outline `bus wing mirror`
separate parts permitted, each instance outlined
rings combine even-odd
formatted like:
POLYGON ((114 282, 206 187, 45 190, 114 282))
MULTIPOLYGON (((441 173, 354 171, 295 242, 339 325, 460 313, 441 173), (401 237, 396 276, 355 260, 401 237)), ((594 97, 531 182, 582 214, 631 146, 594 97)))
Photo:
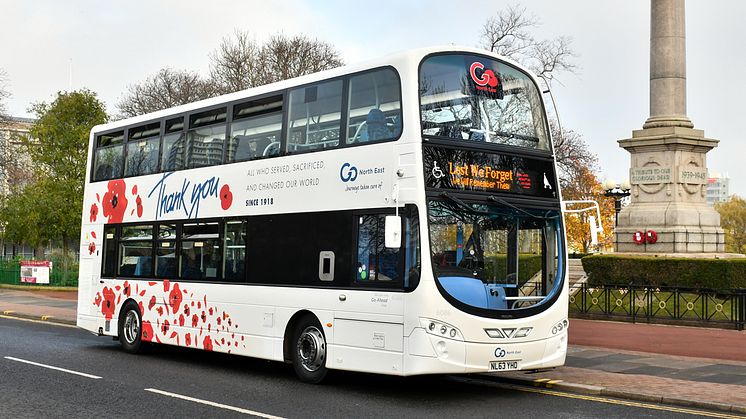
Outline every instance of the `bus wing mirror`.
POLYGON ((393 248, 397 249, 401 247, 401 216, 385 216, 385 246, 388 248, 393 248))
POLYGON ((589 216, 590 231, 591 239, 591 244, 595 246, 599 245, 598 244, 598 237, 599 231, 598 227, 596 223, 596 217, 594 216, 589 216))

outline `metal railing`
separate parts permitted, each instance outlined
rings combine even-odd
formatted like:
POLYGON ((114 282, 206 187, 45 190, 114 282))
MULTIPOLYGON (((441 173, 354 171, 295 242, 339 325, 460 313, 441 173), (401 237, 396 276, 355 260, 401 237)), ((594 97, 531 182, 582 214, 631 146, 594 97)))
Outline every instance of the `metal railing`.
POLYGON ((619 320, 636 322, 659 323, 726 328, 743 330, 746 322, 746 289, 728 289, 724 290, 624 285, 589 286, 585 283, 570 288, 569 309, 571 316, 583 318, 619 320))
MULTIPOLYGON (((52 258, 53 267, 50 273, 50 286, 77 286, 79 269, 77 261, 72 261, 68 262, 67 272, 63 272, 63 264, 61 259, 52 258)), ((20 261, 11 259, 12 260, 0 260, 0 284, 21 285, 36 285, 34 284, 20 283, 20 261)))

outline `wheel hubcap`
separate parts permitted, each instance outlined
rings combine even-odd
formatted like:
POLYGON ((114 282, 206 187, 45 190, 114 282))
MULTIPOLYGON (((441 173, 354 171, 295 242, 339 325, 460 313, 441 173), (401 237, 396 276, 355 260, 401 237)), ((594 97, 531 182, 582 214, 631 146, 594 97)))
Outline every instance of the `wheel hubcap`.
POLYGON ((139 334, 140 326, 139 316, 137 314, 133 309, 127 312, 123 328, 124 333, 124 337, 127 343, 134 344, 139 334))
POLYGON ((297 347, 297 353, 303 367, 310 372, 314 372, 323 367, 325 360, 325 354, 326 350, 324 337, 320 330, 314 326, 308 326, 301 334, 298 340, 297 347))

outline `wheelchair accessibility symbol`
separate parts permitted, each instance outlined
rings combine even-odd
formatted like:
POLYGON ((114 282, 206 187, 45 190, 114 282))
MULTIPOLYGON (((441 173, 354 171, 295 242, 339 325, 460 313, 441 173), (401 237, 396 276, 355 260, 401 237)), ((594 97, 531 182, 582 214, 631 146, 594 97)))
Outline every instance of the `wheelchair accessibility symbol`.
POLYGON ((440 179, 441 178, 445 175, 441 169, 438 165, 437 161, 434 161, 433 163, 434 165, 432 170, 432 174, 436 179, 440 179))

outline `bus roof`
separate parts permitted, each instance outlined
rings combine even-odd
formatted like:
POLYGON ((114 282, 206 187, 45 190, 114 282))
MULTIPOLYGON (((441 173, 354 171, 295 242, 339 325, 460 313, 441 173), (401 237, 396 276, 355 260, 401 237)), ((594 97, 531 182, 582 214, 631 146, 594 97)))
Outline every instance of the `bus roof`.
POLYGON ((301 76, 214 97, 149 113, 94 126, 90 132, 94 133, 105 132, 174 115, 182 114, 195 110, 208 108, 225 103, 258 96, 344 75, 358 72, 377 67, 389 65, 400 68, 408 66, 416 67, 424 57, 431 54, 445 52, 461 52, 488 55, 498 58, 522 70, 535 79, 533 74, 520 64, 510 59, 482 49, 451 45, 420 48, 402 51, 380 57, 301 76))

